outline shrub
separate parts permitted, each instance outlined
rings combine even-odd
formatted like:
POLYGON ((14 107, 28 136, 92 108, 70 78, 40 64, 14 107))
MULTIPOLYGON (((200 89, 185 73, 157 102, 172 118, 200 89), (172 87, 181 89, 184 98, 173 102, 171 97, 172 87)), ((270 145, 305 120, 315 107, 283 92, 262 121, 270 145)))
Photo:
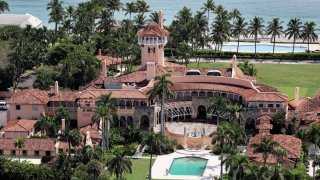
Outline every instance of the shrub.
POLYGON ((184 149, 183 145, 179 144, 176 146, 176 149, 180 150, 184 150, 184 149))

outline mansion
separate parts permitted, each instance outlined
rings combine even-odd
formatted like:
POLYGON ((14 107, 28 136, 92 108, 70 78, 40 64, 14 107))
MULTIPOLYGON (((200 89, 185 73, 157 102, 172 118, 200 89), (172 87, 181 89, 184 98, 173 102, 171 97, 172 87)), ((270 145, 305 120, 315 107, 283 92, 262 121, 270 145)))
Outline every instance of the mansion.
POLYGON ((100 76, 76 92, 66 91, 61 91, 57 81, 49 92, 35 89, 25 90, 14 93, 7 103, 11 106, 8 112, 8 120, 23 119, 40 119, 43 113, 52 115, 58 107, 63 106, 67 108, 71 113, 73 121, 72 124, 80 128, 92 124, 93 109, 95 108, 95 102, 101 95, 111 93, 113 98, 117 98, 118 106, 117 111, 118 117, 117 126, 123 126, 132 125, 141 129, 147 129, 156 128, 160 122, 160 102, 148 100, 148 91, 154 86, 154 77, 167 73, 171 74, 170 80, 174 83, 170 88, 174 95, 166 98, 164 106, 165 117, 165 121, 195 121, 200 120, 215 121, 215 115, 207 111, 208 105, 208 99, 211 97, 222 96, 227 98, 233 102, 239 104, 248 109, 248 111, 241 113, 241 125, 244 127, 255 127, 257 118, 263 115, 272 115, 280 111, 288 112, 288 96, 269 86, 256 82, 255 77, 245 75, 237 66, 237 61, 235 56, 233 57, 231 67, 218 69, 193 68, 191 69, 181 65, 166 61, 164 57, 164 48, 168 40, 169 32, 163 28, 163 15, 160 11, 159 20, 159 24, 153 22, 140 29, 137 34, 138 42, 141 48, 141 65, 136 71, 115 77, 108 77, 107 72, 111 66, 114 68, 114 62, 120 63, 113 58, 100 54, 96 57, 102 62, 102 66, 100 76))

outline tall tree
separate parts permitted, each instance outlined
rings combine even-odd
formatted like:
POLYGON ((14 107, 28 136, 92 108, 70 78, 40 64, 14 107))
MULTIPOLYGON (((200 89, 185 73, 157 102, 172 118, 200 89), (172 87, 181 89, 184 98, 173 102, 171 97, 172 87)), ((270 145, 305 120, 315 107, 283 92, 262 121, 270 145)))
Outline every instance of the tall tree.
POLYGON ((210 12, 215 10, 215 4, 213 0, 207 0, 207 2, 202 5, 204 6, 200 9, 204 9, 202 10, 207 11, 207 23, 208 21, 207 28, 207 36, 210 31, 210 25, 209 27, 210 21, 210 12))
POLYGON ((111 175, 115 174, 117 179, 122 180, 125 173, 132 173, 132 162, 128 158, 124 156, 124 153, 118 152, 117 151, 107 163, 107 167, 111 174, 111 175))
POLYGON ((103 166, 102 166, 101 162, 100 162, 96 160, 93 160, 89 162, 86 167, 86 171, 88 174, 90 178, 87 179, 97 180, 99 176, 103 170, 103 166))
POLYGON ((120 10, 122 8, 122 4, 120 0, 108 0, 106 4, 107 9, 111 12, 112 18, 112 19, 114 18, 114 14, 115 12, 120 10))
POLYGON ((313 22, 306 22, 302 28, 301 37, 304 40, 302 41, 307 41, 308 45, 308 52, 310 58, 310 42, 316 42, 318 39, 318 35, 316 33, 316 24, 313 22))
POLYGON ((291 19, 287 25, 287 29, 285 31, 285 36, 288 37, 289 41, 292 37, 293 39, 293 44, 292 59, 294 55, 294 53, 295 45, 297 37, 298 39, 299 37, 301 32, 299 31, 301 31, 302 23, 300 20, 301 19, 293 18, 295 19, 291 19))
POLYGON ((145 13, 150 11, 150 6, 143 0, 138 0, 136 3, 137 12, 141 15, 144 15, 145 13))
POLYGON ((63 5, 63 1, 57 0, 51 0, 47 5, 47 10, 50 10, 49 17, 50 15, 49 22, 49 23, 54 22, 55 24, 55 34, 57 34, 58 27, 61 23, 63 20, 65 12, 64 11, 63 5))
POLYGON ((254 37, 255 45, 255 58, 256 56, 256 47, 258 36, 258 35, 262 35, 265 33, 263 33, 265 25, 263 25, 263 19, 260 17, 256 17, 256 15, 253 19, 253 20, 250 21, 248 29, 250 36, 253 36, 254 37))
POLYGON ((108 94, 104 95, 102 95, 96 102, 96 106, 94 110, 95 113, 93 117, 93 122, 95 122, 99 127, 101 122, 102 134, 102 148, 103 154, 104 156, 105 149, 109 150, 109 136, 110 122, 116 114, 117 104, 116 99, 115 99, 111 97, 111 93, 108 94))
POLYGON ((247 157, 242 155, 231 155, 226 161, 226 170, 229 170, 229 177, 233 179, 234 180, 244 180, 245 172, 245 170, 249 164, 249 161, 247 157))
POLYGON ((25 139, 21 137, 17 137, 15 140, 14 147, 19 149, 19 161, 20 163, 21 149, 24 148, 25 144, 25 139))
POLYGON ((161 104, 161 126, 160 128, 161 134, 164 134, 165 125, 164 118, 164 108, 165 96, 170 96, 172 93, 170 89, 169 90, 169 86, 171 86, 174 84, 169 79, 171 76, 172 75, 168 73, 160 76, 155 77, 155 81, 156 81, 153 88, 148 92, 150 102, 151 101, 152 101, 157 97, 161 104))
POLYGON ((243 37, 247 37, 248 32, 247 27, 248 23, 244 21, 246 20, 245 19, 241 17, 238 18, 237 17, 232 26, 232 33, 231 31, 232 36, 237 38, 237 55, 239 51, 240 36, 242 35, 243 37))
POLYGON ((123 9, 125 12, 125 17, 128 13, 131 21, 131 17, 132 13, 136 13, 137 12, 137 8, 135 3, 133 2, 127 2, 127 4, 126 2, 123 8, 123 9))
POLYGON ((229 103, 229 100, 226 98, 222 96, 218 96, 209 99, 208 111, 217 116, 217 124, 218 128, 220 124, 220 119, 227 111, 227 107, 229 103))
POLYGON ((282 35, 283 31, 283 26, 281 24, 284 22, 279 20, 281 19, 277 18, 273 18, 272 21, 269 22, 267 27, 266 30, 266 34, 271 36, 271 43, 273 40, 273 55, 275 50, 276 37, 278 37, 278 38, 282 35))
POLYGON ((231 145, 231 142, 232 140, 230 136, 230 123, 225 121, 226 122, 222 122, 220 126, 219 125, 217 130, 213 135, 213 142, 215 142, 215 144, 219 146, 220 150, 220 179, 223 179, 223 165, 225 161, 224 159, 224 155, 225 151, 224 151, 228 145, 231 145))
MULTIPOLYGON (((69 157, 71 154, 71 144, 74 148, 75 147, 81 144, 82 138, 80 131, 77 129, 71 129, 73 130, 68 130, 66 133, 66 138, 68 142, 69 150, 68 148, 69 157)), ((68 129, 70 128, 69 126, 68 129)))
POLYGON ((260 153, 262 154, 263 160, 263 165, 266 166, 266 163, 268 158, 270 154, 275 155, 277 154, 276 147, 277 145, 278 147, 278 143, 274 141, 270 138, 263 137, 260 143, 255 143, 251 145, 254 151, 253 151, 255 154, 260 153))
POLYGON ((164 141, 159 140, 161 141, 158 140, 163 138, 161 138, 162 135, 155 134, 152 130, 149 131, 143 134, 143 138, 141 143, 140 146, 141 150, 144 146, 147 146, 147 148, 150 154, 149 169, 149 174, 148 176, 149 180, 152 180, 152 175, 151 171, 152 167, 152 156, 155 152, 157 149, 161 149, 162 144, 160 143, 164 141))
POLYGON ((8 3, 4 0, 0 0, 0 13, 2 13, 6 11, 10 11, 8 3))
POLYGON ((237 19, 241 18, 241 13, 238 9, 234 9, 229 13, 231 18, 233 22, 234 25, 234 21, 237 19))

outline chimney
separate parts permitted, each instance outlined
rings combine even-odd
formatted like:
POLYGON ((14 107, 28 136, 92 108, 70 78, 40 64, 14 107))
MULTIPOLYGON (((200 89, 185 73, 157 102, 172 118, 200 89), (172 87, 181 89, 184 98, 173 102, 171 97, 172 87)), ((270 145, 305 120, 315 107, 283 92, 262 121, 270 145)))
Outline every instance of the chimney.
POLYGON ((299 87, 296 87, 295 90, 295 101, 299 101, 300 97, 300 91, 299 87))
POLYGON ((65 119, 61 119, 61 128, 63 134, 65 130, 65 119))
POLYGON ((103 77, 107 77, 107 64, 105 60, 103 60, 102 63, 102 72, 101 72, 103 77))
POLYGON ((101 56, 102 56, 102 50, 100 48, 98 51, 98 55, 101 56))
POLYGON ((236 55, 233 55, 232 60, 232 68, 235 68, 237 65, 237 59, 236 55))
POLYGON ((158 22, 159 20, 159 25, 161 28, 162 30, 163 28, 163 12, 161 9, 159 12, 159 18, 158 22))
POLYGON ((54 88, 54 93, 55 95, 59 94, 59 88, 58 81, 55 81, 54 88))
POLYGON ((155 62, 147 62, 147 66, 146 64, 147 68, 146 67, 147 71, 146 74, 147 76, 147 80, 151 80, 155 78, 156 74, 155 69, 155 62))

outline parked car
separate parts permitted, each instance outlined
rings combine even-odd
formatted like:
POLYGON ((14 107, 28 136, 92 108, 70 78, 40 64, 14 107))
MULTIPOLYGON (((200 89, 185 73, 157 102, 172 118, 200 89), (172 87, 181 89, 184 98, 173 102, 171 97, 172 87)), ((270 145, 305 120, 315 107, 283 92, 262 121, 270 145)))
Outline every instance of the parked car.
POLYGON ((9 108, 7 103, 5 102, 0 102, 0 110, 8 110, 8 108, 9 108))

